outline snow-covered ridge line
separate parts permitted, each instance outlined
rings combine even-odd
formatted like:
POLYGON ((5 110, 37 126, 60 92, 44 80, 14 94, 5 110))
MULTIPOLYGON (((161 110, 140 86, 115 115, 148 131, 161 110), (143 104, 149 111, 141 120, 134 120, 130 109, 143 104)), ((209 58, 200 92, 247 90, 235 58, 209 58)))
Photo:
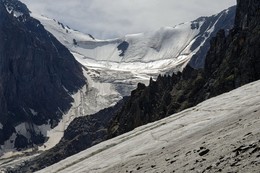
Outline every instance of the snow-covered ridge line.
MULTIPOLYGON (((70 172, 112 172, 124 172, 132 170, 139 170, 140 173, 145 170, 149 172, 154 171, 163 171, 162 168, 167 172, 178 168, 181 172, 187 169, 192 169, 192 162, 199 159, 210 151, 213 155, 208 155, 207 160, 202 168, 214 161, 215 157, 219 157, 222 155, 229 154, 233 152, 229 146, 234 144, 234 148, 240 145, 242 137, 249 136, 246 134, 259 134, 258 128, 260 124, 258 113, 260 109, 260 80, 246 85, 230 92, 221 95, 203 102, 195 107, 186 110, 159 121, 137 128, 130 132, 99 144, 38 172, 51 172, 56 173, 61 172, 65 173, 70 172), (192 149, 198 149, 194 154, 190 154, 192 149), (178 163, 177 165, 173 165, 174 162, 178 163), (175 161, 170 163, 172 159, 175 161), (184 159, 188 158, 192 160, 184 159)), ((225 170, 231 167, 224 167, 225 170)))
POLYGON ((204 45, 209 44, 209 40, 220 27, 221 29, 221 22, 225 20, 223 28, 227 29, 231 27, 232 24, 227 24, 225 16, 232 22, 233 18, 234 8, 231 8, 216 15, 209 17, 202 17, 194 21, 180 24, 173 27, 163 27, 156 31, 134 34, 129 34, 120 38, 105 40, 92 39, 94 38, 92 36, 75 31, 53 20, 33 13, 32 16, 39 20, 45 27, 52 34, 72 52, 83 56, 78 60, 86 66, 99 67, 101 63, 103 68, 109 68, 115 70, 125 70, 148 74, 147 69, 153 70, 156 74, 157 73, 178 67, 179 70, 182 70, 193 56, 195 53, 202 51, 201 56, 205 57, 205 51, 202 49, 204 45), (181 62, 177 61, 182 58, 181 62), (160 63, 156 63, 157 60, 160 63), (158 71, 159 68, 162 71, 158 71))

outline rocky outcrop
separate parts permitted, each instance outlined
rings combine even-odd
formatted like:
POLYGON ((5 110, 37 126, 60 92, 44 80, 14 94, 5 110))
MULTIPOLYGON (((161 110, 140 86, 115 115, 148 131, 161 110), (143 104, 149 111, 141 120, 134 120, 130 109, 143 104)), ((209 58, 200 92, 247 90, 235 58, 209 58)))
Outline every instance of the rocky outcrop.
POLYGON ((38 143, 37 139, 34 134, 41 135, 33 130, 34 125, 50 124, 55 127, 61 117, 71 106, 72 98, 70 94, 75 92, 85 84, 85 80, 80 66, 68 50, 61 44, 48 32, 44 28, 38 21, 30 17, 29 11, 24 4, 17 0, 0 0, 0 102, 0 122, 3 126, 0 130, 0 145, 13 134, 18 133, 15 128, 18 124, 27 122, 32 128, 26 129, 30 135, 21 134, 17 134, 19 138, 16 142, 17 145, 21 143, 19 139, 27 138, 27 143, 31 145, 38 143))

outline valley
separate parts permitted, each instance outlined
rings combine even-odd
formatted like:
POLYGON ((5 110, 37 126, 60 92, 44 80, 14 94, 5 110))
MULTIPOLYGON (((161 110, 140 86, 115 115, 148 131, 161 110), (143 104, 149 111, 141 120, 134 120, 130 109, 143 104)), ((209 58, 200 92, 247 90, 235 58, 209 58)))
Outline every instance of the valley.
POLYGON ((0 0, 0 148, 0 172, 12 173, 25 172, 78 172, 91 172, 95 173, 108 172, 204 172, 247 172, 258 173, 260 166, 259 119, 260 67, 259 2, 254 0, 237 1, 237 5, 224 10, 217 14, 172 26, 165 26, 153 31, 126 35, 111 39, 98 39, 89 33, 85 33, 72 29, 72 27, 44 15, 31 12, 24 4, 17 0, 0 0))

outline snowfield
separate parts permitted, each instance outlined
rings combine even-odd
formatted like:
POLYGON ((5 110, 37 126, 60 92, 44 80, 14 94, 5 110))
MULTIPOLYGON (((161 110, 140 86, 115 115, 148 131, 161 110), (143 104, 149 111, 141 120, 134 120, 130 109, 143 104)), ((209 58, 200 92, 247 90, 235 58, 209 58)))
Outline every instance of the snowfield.
POLYGON ((163 27, 157 30, 153 31, 135 34, 129 34, 119 38, 100 40, 93 37, 93 36, 76 31, 65 25, 53 19, 33 13, 30 15, 40 21, 45 28, 47 30, 51 33, 74 54, 78 54, 77 60, 88 68, 108 68, 111 70, 135 72, 141 74, 155 74, 164 73, 175 69, 175 71, 181 71, 187 64, 194 54, 201 51, 204 44, 209 45, 209 41, 216 31, 224 27, 227 31, 231 24, 227 24, 226 18, 233 20, 231 17, 234 12, 235 8, 230 8, 210 17, 202 17, 194 21, 180 24, 175 26, 163 27))
POLYGON ((94 173, 103 172, 107 173, 124 172, 205 172, 216 172, 220 171, 225 172, 259 172, 260 168, 260 129, 260 80, 232 91, 208 100, 192 108, 188 109, 164 119, 138 128, 130 132, 99 144, 66 159, 54 165, 39 171, 39 173, 55 173, 59 172, 66 173, 83 172, 94 173))
MULTIPOLYGON (((57 21, 33 13, 32 16, 40 21, 44 25, 45 29, 51 33, 73 53, 77 53, 83 57, 77 60, 88 67, 89 66, 108 68, 118 70, 138 71, 142 70, 145 72, 157 69, 156 73, 158 74, 158 71, 168 69, 182 65, 190 59, 194 52, 191 52, 190 48, 196 37, 199 33, 201 29, 191 29, 191 21, 174 27, 163 27, 157 31, 145 33, 133 34, 127 35, 121 38, 117 38, 108 40, 98 40, 87 34, 84 34, 73 30, 57 21), (121 44, 122 48, 118 48, 121 44)), ((200 26, 203 22, 202 20, 199 24, 200 26)))

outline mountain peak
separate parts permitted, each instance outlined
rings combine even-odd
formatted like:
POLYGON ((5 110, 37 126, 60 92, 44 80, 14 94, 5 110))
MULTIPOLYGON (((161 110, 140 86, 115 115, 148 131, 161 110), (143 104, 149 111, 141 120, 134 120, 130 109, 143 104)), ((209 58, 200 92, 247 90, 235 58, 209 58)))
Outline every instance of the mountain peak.
POLYGON ((30 12, 26 5, 17 0, 2 0, 0 1, 5 7, 7 12, 22 21, 26 19, 26 18, 30 16, 30 12))

